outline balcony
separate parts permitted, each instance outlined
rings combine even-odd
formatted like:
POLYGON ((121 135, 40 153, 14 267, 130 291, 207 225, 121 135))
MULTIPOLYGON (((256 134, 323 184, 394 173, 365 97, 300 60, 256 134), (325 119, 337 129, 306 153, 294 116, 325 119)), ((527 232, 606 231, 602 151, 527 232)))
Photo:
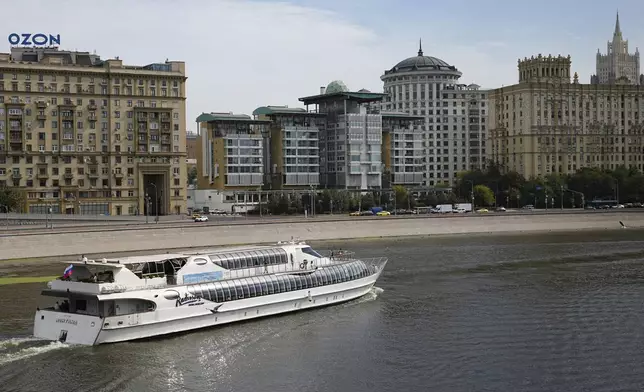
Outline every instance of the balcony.
POLYGON ((88 121, 92 121, 93 122, 97 121, 97 116, 88 116, 88 121))
POLYGON ((49 174, 45 171, 46 172, 38 172, 36 176, 37 179, 47 179, 49 178, 49 174))
POLYGON ((113 174, 116 179, 120 179, 124 177, 124 174, 121 172, 116 172, 116 170, 113 174))
POLYGON ((88 177, 91 179, 96 179, 100 177, 98 171, 89 171, 91 172, 87 173, 88 177))
POLYGON ((87 107, 88 110, 95 110, 97 109, 97 105, 93 104, 88 104, 87 107))
POLYGON ((36 119, 39 120, 46 120, 47 118, 47 116, 43 114, 38 114, 37 116, 36 114, 36 119))
POLYGON ((42 109, 46 108, 47 107, 47 103, 43 101, 38 101, 36 104, 37 108, 42 109))
POLYGON ((67 172, 63 174, 63 178, 67 180, 70 180, 74 178, 74 174, 72 173, 67 173, 67 172))
POLYGON ((11 174, 12 179, 17 180, 18 180, 22 178, 22 174, 19 172, 12 172, 12 176, 11 174))

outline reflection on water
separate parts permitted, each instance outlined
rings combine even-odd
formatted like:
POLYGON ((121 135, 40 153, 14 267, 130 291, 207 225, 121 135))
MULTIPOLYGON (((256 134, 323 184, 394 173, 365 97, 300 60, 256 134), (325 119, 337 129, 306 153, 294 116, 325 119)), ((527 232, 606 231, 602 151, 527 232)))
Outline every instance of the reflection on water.
MULTIPOLYGON (((94 347, 76 347, 29 339, 37 295, 44 284, 0 286, 0 303, 5 311, 0 319, 0 384, 8 391, 104 390, 109 391, 249 391, 253 390, 380 391, 430 390, 435 391, 533 391, 556 390, 567 391, 640 390, 643 382, 644 341, 642 335, 644 296, 642 285, 644 250, 641 231, 626 230, 613 232, 519 237, 471 236, 362 241, 319 245, 326 248, 341 246, 367 257, 387 256, 391 259, 377 286, 369 295, 346 304, 193 332, 165 338, 94 347)), ((45 276, 61 266, 43 266, 45 276)))

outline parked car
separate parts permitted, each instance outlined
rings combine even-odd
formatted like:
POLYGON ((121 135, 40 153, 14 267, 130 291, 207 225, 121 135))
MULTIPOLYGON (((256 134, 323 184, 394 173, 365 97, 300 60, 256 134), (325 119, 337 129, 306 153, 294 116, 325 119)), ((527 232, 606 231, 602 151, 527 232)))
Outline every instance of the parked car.
POLYGON ((502 207, 497 207, 496 210, 498 212, 506 212, 506 208, 501 206, 502 207))
POLYGON ((204 215, 201 215, 194 218, 195 223, 196 222, 204 222, 208 221, 208 217, 204 215))
POLYGON ((475 211, 478 213, 488 213, 489 211, 488 209, 484 208, 480 208, 475 211))
POLYGON ((391 215, 389 211, 386 211, 382 210, 384 211, 379 211, 375 214, 378 216, 387 216, 391 215))

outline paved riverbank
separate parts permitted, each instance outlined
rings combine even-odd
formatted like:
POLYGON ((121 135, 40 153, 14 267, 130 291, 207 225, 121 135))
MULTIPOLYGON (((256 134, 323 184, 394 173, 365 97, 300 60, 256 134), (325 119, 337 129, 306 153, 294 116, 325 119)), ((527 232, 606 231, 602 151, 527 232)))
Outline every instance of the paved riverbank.
POLYGON ((487 233, 503 233, 569 231, 592 229, 620 229, 620 221, 632 228, 644 228, 644 214, 635 214, 623 212, 608 212, 596 214, 493 215, 464 217, 460 216, 450 216, 437 219, 400 219, 321 221, 305 221, 247 225, 230 225, 175 227, 161 227, 157 229, 97 231, 78 233, 63 232, 43 234, 0 237, 0 260, 22 259, 44 257, 67 257, 74 258, 81 254, 105 254, 113 252, 124 252, 165 249, 273 242, 294 237, 306 240, 331 240, 355 238, 487 233))

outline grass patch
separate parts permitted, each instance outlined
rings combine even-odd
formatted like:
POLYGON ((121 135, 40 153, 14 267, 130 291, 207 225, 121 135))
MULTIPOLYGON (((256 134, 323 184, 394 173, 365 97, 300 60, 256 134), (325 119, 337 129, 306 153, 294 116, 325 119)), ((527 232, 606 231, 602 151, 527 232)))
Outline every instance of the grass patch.
POLYGON ((26 277, 0 277, 0 285, 20 284, 29 283, 41 283, 50 281, 55 279, 59 276, 44 276, 38 277, 28 276, 26 277))

